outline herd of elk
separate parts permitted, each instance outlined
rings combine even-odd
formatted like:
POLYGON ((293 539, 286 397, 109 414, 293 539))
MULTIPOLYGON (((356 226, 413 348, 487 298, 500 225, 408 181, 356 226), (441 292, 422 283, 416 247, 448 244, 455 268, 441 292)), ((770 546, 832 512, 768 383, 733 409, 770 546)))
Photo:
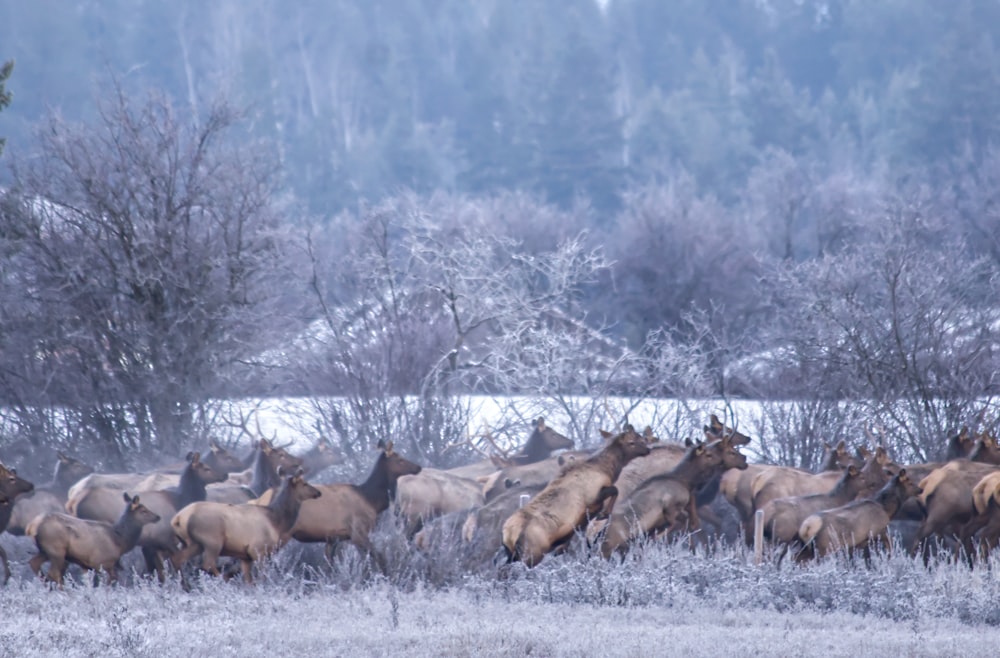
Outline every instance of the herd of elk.
MULTIPOLYGON (((548 555, 562 553, 576 537, 607 558, 626 553, 638 538, 685 538, 705 542, 704 520, 721 527, 713 501, 720 491, 746 529, 756 513, 762 517, 764 538, 778 551, 778 565, 789 551, 798 563, 839 551, 868 555, 876 543, 888 548, 890 523, 907 519, 917 530, 904 544, 911 553, 926 556, 936 540, 952 544, 956 555, 972 562, 1000 544, 1000 447, 994 435, 963 430, 948 439, 944 462, 895 464, 883 448, 850 450, 844 441, 829 446, 818 472, 766 464, 750 464, 740 449, 752 440, 712 415, 700 441, 660 441, 649 427, 641 434, 630 425, 615 433, 602 432, 603 445, 595 450, 574 450, 574 443, 538 418, 531 423, 530 437, 518 451, 450 470, 422 467, 399 454, 391 441, 380 441, 369 476, 361 483, 320 483, 306 480, 339 461, 339 453, 324 440, 299 457, 263 438, 254 442, 253 456, 244 461, 212 442, 204 453, 190 452, 183 463, 147 473, 102 474, 60 451, 52 481, 37 488, 0 463, 0 530, 32 537, 38 552, 28 563, 35 575, 50 561, 47 578, 60 585, 69 563, 105 573, 110 583, 117 580, 122 554, 140 547, 147 571, 164 581, 168 561, 188 587, 185 564, 200 556, 200 569, 219 576, 219 558, 238 560, 245 582, 253 582, 253 566, 291 541, 322 544, 330 561, 339 542, 349 542, 384 572, 385 560, 376 549, 372 534, 382 514, 396 515, 417 548, 430 551, 440 535, 418 530, 427 522, 501 557, 535 567, 548 555)), ((11 576, 7 556, 0 545, 5 581, 11 576)))

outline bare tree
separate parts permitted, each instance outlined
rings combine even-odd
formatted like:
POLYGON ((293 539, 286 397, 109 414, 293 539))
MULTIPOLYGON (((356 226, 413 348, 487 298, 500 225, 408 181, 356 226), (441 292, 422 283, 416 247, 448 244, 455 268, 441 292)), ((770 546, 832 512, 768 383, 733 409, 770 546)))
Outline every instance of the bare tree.
POLYGON ((239 115, 224 103, 215 104, 198 122, 177 115, 168 99, 153 95, 137 103, 116 86, 112 95, 100 104, 100 118, 95 125, 72 126, 53 116, 38 131, 38 156, 14 162, 12 187, 0 216, 0 241, 17 256, 3 278, 2 379, 4 398, 27 410, 57 405, 75 439, 110 448, 120 462, 127 451, 145 447, 176 455, 192 438, 196 419, 210 417, 197 410, 214 398, 241 390, 234 384, 252 381, 246 374, 254 357, 285 331, 296 331, 295 323, 278 313, 294 309, 297 287, 285 262, 294 237, 278 203, 280 180, 264 150, 235 145, 239 115))
POLYGON ((317 366, 300 377, 308 392, 336 392, 337 399, 318 399, 317 417, 334 427, 349 452, 369 445, 387 434, 429 462, 463 457, 443 449, 472 432, 497 431, 497 441, 523 441, 524 420, 559 408, 554 393, 593 393, 587 385, 597 377, 609 377, 622 351, 598 326, 591 326, 581 306, 585 291, 606 264, 600 253, 586 248, 583 237, 567 240, 551 251, 525 252, 517 242, 493 233, 495 205, 488 201, 400 196, 372 208, 360 222, 348 218, 335 224, 336 242, 317 233, 313 241, 315 296, 322 313, 302 348, 317 366), (469 394, 503 397, 518 395, 543 398, 531 407, 501 409, 497 428, 470 428, 469 394))
MULTIPOLYGON (((764 360, 772 365, 762 394, 792 395, 817 407, 811 417, 823 421, 818 427, 827 438, 847 428, 861 441, 865 427, 881 428, 881 438, 903 458, 931 459, 938 456, 946 434, 963 425, 976 423, 992 405, 997 392, 998 317, 996 307, 983 301, 997 299, 995 267, 987 260, 970 259, 949 212, 925 186, 915 186, 884 194, 879 215, 872 223, 874 241, 811 262, 774 269, 774 319, 764 360), (853 409, 832 414, 843 402, 853 409)), ((806 447, 804 462, 811 461, 815 444, 806 447)))

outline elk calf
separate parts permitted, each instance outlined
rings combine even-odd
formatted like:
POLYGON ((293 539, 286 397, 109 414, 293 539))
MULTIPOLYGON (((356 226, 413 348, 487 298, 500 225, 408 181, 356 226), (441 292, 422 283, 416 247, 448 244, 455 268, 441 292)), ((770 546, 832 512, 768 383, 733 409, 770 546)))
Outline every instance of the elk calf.
POLYGON ((29 562, 31 569, 36 575, 40 575, 42 566, 46 561, 50 562, 48 578, 61 586, 68 564, 73 563, 85 569, 106 572, 109 583, 117 582, 120 557, 135 546, 144 525, 159 521, 159 517, 139 502, 139 496, 131 497, 126 493, 122 493, 127 506, 115 524, 84 520, 61 513, 49 513, 35 518, 26 529, 26 534, 34 539, 38 552, 29 562))

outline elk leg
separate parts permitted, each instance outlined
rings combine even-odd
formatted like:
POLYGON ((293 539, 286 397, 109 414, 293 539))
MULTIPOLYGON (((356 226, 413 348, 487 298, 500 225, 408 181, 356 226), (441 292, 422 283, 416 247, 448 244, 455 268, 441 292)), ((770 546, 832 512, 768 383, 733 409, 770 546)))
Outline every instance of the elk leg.
POLYGON ((205 546, 202 561, 202 569, 214 576, 219 577, 221 574, 218 565, 218 558, 221 552, 221 547, 213 547, 205 546))
POLYGON ((325 558, 330 565, 331 563, 332 565, 336 547, 338 542, 335 540, 329 540, 325 543, 324 550, 324 554, 325 558))
POLYGON ((68 566, 68 565, 64 558, 56 557, 52 557, 50 561, 50 566, 48 574, 49 580, 56 583, 61 588, 63 585, 63 576, 68 566))
POLYGON ((151 546, 143 546, 141 550, 145 563, 147 573, 156 573, 158 580, 161 584, 165 582, 164 564, 159 549, 151 546))
POLYGON ((41 576, 41 571, 43 564, 49 559, 44 553, 40 552, 29 560, 29 566, 34 574, 37 576, 41 576))
POLYGON ((245 583, 249 585, 253 583, 252 572, 252 568, 253 562, 250 560, 241 560, 240 563, 243 579, 245 583))
POLYGON ((0 585, 5 585, 9 580, 11 576, 11 571, 10 571, 8 558, 6 553, 2 546, 0 546, 0 560, 2 560, 4 573, 3 581, 0 581, 0 585))

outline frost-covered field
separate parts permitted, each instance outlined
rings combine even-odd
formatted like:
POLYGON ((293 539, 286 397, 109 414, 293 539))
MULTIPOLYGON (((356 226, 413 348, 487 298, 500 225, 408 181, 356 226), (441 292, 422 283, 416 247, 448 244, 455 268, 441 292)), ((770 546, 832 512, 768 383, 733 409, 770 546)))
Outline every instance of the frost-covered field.
MULTIPOLYGON (((995 656, 1000 642, 1000 585, 989 565, 973 569, 941 563, 928 568, 904 556, 875 558, 871 568, 834 559, 804 568, 753 566, 745 550, 728 548, 693 553, 684 546, 645 545, 620 563, 574 554, 548 559, 535 569, 464 565, 462 551, 447 545, 426 554, 405 550, 384 529, 379 543, 391 562, 388 576, 372 575, 349 548, 332 565, 323 563, 312 546, 289 545, 253 586, 202 579, 191 592, 184 592, 175 581, 162 586, 142 579, 118 588, 77 585, 55 592, 28 578, 22 562, 15 580, 0 592, 0 656, 59 655, 193 656, 320 655, 509 655, 513 656, 816 655, 995 656)), ((4 537, 4 545, 23 557, 28 542, 4 537)))

